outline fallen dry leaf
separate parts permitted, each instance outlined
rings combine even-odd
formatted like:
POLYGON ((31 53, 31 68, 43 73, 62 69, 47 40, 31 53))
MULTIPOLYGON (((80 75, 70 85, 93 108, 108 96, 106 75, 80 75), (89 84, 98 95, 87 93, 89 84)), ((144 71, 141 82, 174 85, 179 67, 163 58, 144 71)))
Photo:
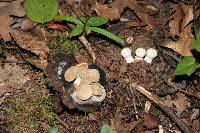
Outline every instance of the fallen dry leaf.
POLYGON ((11 39, 10 33, 12 32, 12 28, 11 30, 10 25, 14 23, 14 22, 13 18, 12 18, 8 16, 0 16, 0 39, 3 39, 5 42, 10 41, 11 41, 12 37, 11 39))
POLYGON ((191 24, 187 26, 186 26, 180 34, 179 39, 176 43, 176 41, 169 40, 165 41, 163 46, 164 46, 173 50, 183 56, 190 56, 192 55, 191 51, 191 47, 194 37, 192 33, 191 24))
POLYGON ((176 112, 177 116, 181 116, 179 115, 188 107, 190 107, 190 101, 189 103, 187 98, 184 94, 180 93, 175 94, 177 95, 176 99, 174 100, 172 100, 173 105, 176 107, 176 112))
POLYGON ((14 30, 13 29, 13 34, 12 34, 16 42, 20 47, 33 53, 39 56, 39 59, 27 59, 30 63, 41 69, 45 69, 47 67, 48 63, 47 58, 48 60, 49 48, 50 47, 46 46, 45 42, 41 40, 37 37, 36 36, 32 36, 30 33, 14 30))
POLYGON ((181 25, 181 31, 194 19, 193 6, 194 5, 186 5, 182 3, 180 3, 182 9, 184 13, 184 15, 181 25))
POLYGON ((21 17, 25 16, 25 12, 24 9, 21 4, 23 0, 14 0, 16 1, 8 2, 0 2, 0 16, 10 16, 10 15, 14 16, 21 17))
POLYGON ((179 29, 181 21, 184 14, 183 13, 180 5, 178 4, 173 4, 172 6, 171 4, 171 9, 172 7, 175 11, 175 12, 170 18, 169 25, 170 29, 170 33, 173 37, 174 36, 178 35, 179 36, 180 31, 180 27, 179 29))
POLYGON ((56 22, 52 22, 48 24, 48 28, 56 30, 64 31, 65 29, 65 25, 63 23, 55 21, 56 22))
POLYGON ((135 12, 139 18, 143 21, 144 24, 148 24, 148 18, 146 13, 144 9, 137 4, 136 0, 116 0, 116 2, 115 3, 111 5, 96 3, 92 8, 95 12, 96 10, 97 15, 103 17, 107 18, 111 20, 119 20, 121 18, 121 14, 126 7, 127 9, 127 7, 132 10, 135 11, 135 12))
POLYGON ((16 30, 13 30, 13 34, 12 34, 14 38, 14 39, 18 45, 22 48, 32 52, 33 53, 39 56, 40 59, 47 59, 49 51, 48 45, 47 47, 45 43, 46 42, 39 40, 39 38, 35 36, 33 36, 29 33, 16 30))
POLYGON ((193 6, 191 5, 186 5, 182 3, 178 3, 180 4, 175 4, 171 5, 171 9, 172 7, 175 11, 170 18, 169 24, 170 30, 170 32, 172 36, 177 36, 175 35, 179 36, 180 32, 182 32, 187 25, 194 19, 194 15, 193 6))

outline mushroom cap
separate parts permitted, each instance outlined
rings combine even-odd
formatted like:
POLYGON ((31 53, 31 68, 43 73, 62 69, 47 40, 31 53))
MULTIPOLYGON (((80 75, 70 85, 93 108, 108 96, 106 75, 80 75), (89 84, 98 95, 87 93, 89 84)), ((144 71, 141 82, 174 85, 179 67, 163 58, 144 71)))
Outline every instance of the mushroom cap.
POLYGON ((79 63, 81 64, 77 64, 76 66, 79 72, 80 71, 84 71, 88 69, 88 64, 86 63, 79 63))
POLYGON ((64 79, 69 82, 73 81, 76 77, 78 73, 78 71, 76 67, 77 66, 72 66, 66 70, 64 74, 64 79))
POLYGON ((143 48, 137 48, 135 51, 136 56, 142 58, 146 55, 146 50, 143 48))
POLYGON ((127 63, 131 63, 135 61, 133 57, 130 55, 128 56, 126 56, 125 59, 127 63))
POLYGON ((76 91, 76 95, 79 99, 84 101, 90 99, 91 98, 93 93, 91 87, 91 85, 87 82, 81 81, 80 85, 76 86, 75 89, 76 87, 75 93, 76 91))
POLYGON ((124 47, 121 51, 121 55, 124 57, 131 55, 131 49, 127 47, 125 49, 124 47))
POLYGON ((98 82, 100 78, 100 74, 98 70, 96 69, 88 69, 88 74, 87 72, 86 79, 87 79, 91 82, 98 82))
POLYGON ((150 57, 146 56, 144 59, 144 61, 146 61, 148 63, 152 63, 152 60, 154 60, 150 57))
POLYGON ((104 89, 104 88, 101 84, 97 82, 98 83, 92 83, 91 86, 92 91, 93 95, 98 96, 102 95, 102 89, 104 89))
POLYGON ((156 57, 158 53, 156 49, 152 48, 148 48, 150 49, 147 49, 146 57, 147 56, 151 58, 155 58, 156 57))

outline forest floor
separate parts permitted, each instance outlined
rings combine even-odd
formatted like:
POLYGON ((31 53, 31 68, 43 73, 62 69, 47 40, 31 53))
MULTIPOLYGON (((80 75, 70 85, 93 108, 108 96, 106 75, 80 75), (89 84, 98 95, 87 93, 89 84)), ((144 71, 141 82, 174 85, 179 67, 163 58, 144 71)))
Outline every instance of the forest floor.
MULTIPOLYGON (((200 73, 196 72, 190 76, 175 76, 173 74, 177 64, 183 56, 192 56, 191 47, 197 33, 200 29, 200 2, 197 0, 182 0, 178 1, 166 0, 156 0, 152 1, 146 0, 73 0, 69 1, 65 0, 59 0, 59 15, 65 15, 72 16, 76 18, 81 17, 102 16, 111 20, 103 27, 112 33, 121 37, 126 43, 125 47, 129 47, 134 55, 137 48, 142 48, 146 49, 153 48, 158 51, 158 55, 150 64, 143 60, 127 63, 121 55, 122 46, 112 40, 98 34, 90 34, 87 39, 91 45, 92 50, 96 58, 96 62, 94 63, 87 49, 81 43, 78 38, 69 39, 66 35, 71 32, 72 25, 66 23, 53 21, 44 25, 33 23, 25 15, 21 0, 12 0, 0 2, 1 7, 0 12, 0 78, 0 133, 27 133, 48 132, 49 127, 54 127, 58 129, 59 133, 99 133, 103 125, 110 125, 116 133, 200 133, 200 73), (105 84, 106 96, 104 100, 99 105, 76 105, 64 96, 69 94, 67 86, 63 83, 57 83, 56 75, 54 71, 62 61, 71 62, 72 58, 79 63, 86 63, 90 66, 95 65, 99 67, 103 71, 105 84), (11 8, 6 9, 6 5, 11 8)), ((195 55, 198 61, 200 58, 199 54, 195 55)))

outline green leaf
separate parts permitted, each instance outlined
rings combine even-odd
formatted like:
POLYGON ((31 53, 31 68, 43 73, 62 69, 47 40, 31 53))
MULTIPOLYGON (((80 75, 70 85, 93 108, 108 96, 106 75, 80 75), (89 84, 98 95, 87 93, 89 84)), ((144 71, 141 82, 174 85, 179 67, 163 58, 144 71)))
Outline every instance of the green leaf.
POLYGON ((79 20, 84 23, 86 23, 86 18, 82 16, 78 18, 80 19, 79 20))
POLYGON ((88 25, 93 26, 98 26, 96 27, 106 24, 109 20, 109 19, 101 17, 91 17, 87 22, 88 25))
POLYGON ((111 126, 107 125, 103 125, 101 129, 101 132, 99 133, 115 133, 115 132, 111 126))
POLYGON ((61 21, 68 21, 73 23, 77 25, 84 25, 81 21, 77 19, 70 16, 56 16, 55 15, 54 20, 61 21))
POLYGON ((192 45, 194 49, 196 49, 199 53, 200 51, 200 30, 196 35, 196 40, 194 40, 193 45, 192 45))
POLYGON ((85 28, 85 32, 86 30, 87 35, 91 33, 91 29, 90 25, 86 23, 85 28))
POLYGON ((195 58, 191 56, 186 57, 182 58, 180 62, 176 67, 175 72, 174 70, 174 75, 183 75, 185 74, 189 76, 194 72, 195 72, 196 68, 197 68, 197 64, 195 58))
POLYGON ((54 16, 56 16, 58 12, 58 0, 25 0, 23 4, 24 8, 26 12, 27 17, 34 22, 41 23, 43 24, 49 22, 53 20, 54 16))
POLYGON ((68 36, 71 38, 71 37, 79 35, 83 32, 84 26, 85 25, 77 25, 68 36))
POLYGON ((48 133, 58 133, 58 128, 57 128, 52 127, 48 129, 48 133))
POLYGON ((117 42, 117 43, 121 43, 119 44, 124 45, 125 44, 123 40, 122 38, 121 40, 121 38, 117 36, 112 33, 100 28, 96 27, 91 27, 91 31, 101 34, 117 42))

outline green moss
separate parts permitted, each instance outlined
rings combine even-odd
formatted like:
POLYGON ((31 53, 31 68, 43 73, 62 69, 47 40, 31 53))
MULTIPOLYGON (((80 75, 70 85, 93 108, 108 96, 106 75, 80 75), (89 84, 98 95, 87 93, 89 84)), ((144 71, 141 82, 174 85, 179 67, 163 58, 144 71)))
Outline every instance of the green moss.
POLYGON ((10 124, 11 131, 19 133, 25 133, 23 132, 32 133, 36 133, 40 129, 42 124, 44 123, 48 123, 49 126, 54 126, 58 123, 54 117, 54 114, 52 109, 52 105, 51 101, 49 97, 45 97, 41 96, 35 97, 30 96, 28 97, 20 97, 12 99, 9 99, 6 104, 7 104, 7 109, 6 111, 8 120, 10 124))
POLYGON ((78 52, 79 49, 83 47, 83 45, 81 45, 79 41, 75 40, 70 40, 66 37, 60 36, 58 37, 57 38, 57 44, 52 44, 49 46, 51 50, 51 53, 61 53, 76 54, 74 53, 78 52))

